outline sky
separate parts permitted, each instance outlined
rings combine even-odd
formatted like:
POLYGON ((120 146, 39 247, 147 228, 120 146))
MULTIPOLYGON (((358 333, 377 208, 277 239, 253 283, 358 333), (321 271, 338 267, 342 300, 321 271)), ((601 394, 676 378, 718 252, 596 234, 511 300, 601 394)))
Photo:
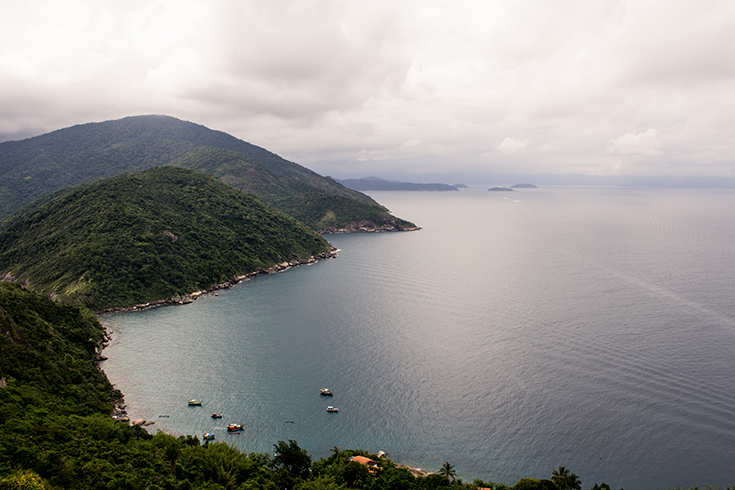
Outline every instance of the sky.
POLYGON ((0 141, 18 140, 70 126, 143 114, 165 114, 224 131, 324 174, 339 178, 375 176, 420 182, 489 181, 508 175, 560 181, 581 178, 735 182, 735 1, 729 0, 295 0, 0 0, 0 141))

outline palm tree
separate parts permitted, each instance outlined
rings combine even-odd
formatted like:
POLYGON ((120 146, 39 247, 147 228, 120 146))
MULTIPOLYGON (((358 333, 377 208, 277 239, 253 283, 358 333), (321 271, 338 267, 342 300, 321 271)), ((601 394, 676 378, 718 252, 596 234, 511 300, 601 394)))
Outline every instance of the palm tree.
POLYGON ((449 462, 445 462, 442 466, 438 473, 443 476, 452 481, 456 480, 456 472, 453 468, 453 466, 449 462))
POLYGON ((570 470, 561 465, 557 470, 553 470, 551 480, 561 490, 581 490, 581 482, 576 474, 570 472, 570 470))
POLYGON ((176 475, 176 465, 178 460, 182 454, 182 445, 180 440, 171 438, 164 447, 164 459, 170 463, 170 471, 172 476, 175 477, 176 475))

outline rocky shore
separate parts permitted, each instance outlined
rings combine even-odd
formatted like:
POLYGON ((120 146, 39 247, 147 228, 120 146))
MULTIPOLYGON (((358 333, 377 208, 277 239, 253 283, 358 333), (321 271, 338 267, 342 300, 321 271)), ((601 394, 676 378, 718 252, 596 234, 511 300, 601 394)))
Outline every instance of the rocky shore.
POLYGON ((316 263, 318 261, 337 257, 338 249, 330 245, 329 251, 318 254, 307 259, 296 259, 275 264, 267 269, 261 268, 241 276, 235 276, 228 281, 220 284, 216 284, 206 289, 197 291, 183 295, 177 295, 169 299, 160 300, 136 305, 129 307, 110 308, 95 313, 99 314, 126 311, 136 311, 161 306, 188 304, 202 296, 214 293, 222 289, 227 289, 243 281, 262 275, 275 273, 284 271, 290 268, 316 263))
POLYGON ((391 232, 400 231, 416 231, 422 229, 417 226, 410 227, 404 226, 396 220, 392 222, 387 222, 381 225, 377 226, 371 221, 352 222, 346 227, 338 228, 332 227, 319 230, 319 233, 326 234, 357 233, 391 232))
MULTIPOLYGON (((278 263, 266 269, 260 269, 241 276, 236 276, 227 282, 214 285, 207 289, 198 291, 182 296, 176 296, 170 299, 156 301, 125 308, 112 308, 96 313, 98 314, 125 311, 136 311, 159 306, 189 304, 203 295, 215 293, 219 290, 228 288, 257 276, 285 271, 290 268, 316 263, 318 261, 337 257, 338 249, 330 245, 329 251, 311 257, 307 259, 301 259, 278 263)), ((113 419, 125 422, 132 425, 149 426, 156 422, 143 419, 135 419, 131 421, 127 414, 125 400, 121 395, 114 403, 113 409, 110 415, 113 419)), ((106 329, 97 348, 97 361, 100 362, 108 359, 101 353, 110 342, 110 334, 106 329)))

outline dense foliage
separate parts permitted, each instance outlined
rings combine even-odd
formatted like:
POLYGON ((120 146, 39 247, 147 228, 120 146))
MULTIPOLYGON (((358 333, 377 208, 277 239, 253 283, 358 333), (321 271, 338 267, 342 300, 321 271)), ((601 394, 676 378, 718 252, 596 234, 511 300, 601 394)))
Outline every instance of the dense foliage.
POLYGON ((269 207, 256 198, 225 184, 209 175, 177 167, 156 167, 136 174, 125 174, 74 189, 20 213, 0 227, 0 276, 7 274, 36 291, 86 306, 94 310, 133 305, 189 293, 280 262, 305 259, 328 250, 330 245, 320 236, 296 220, 269 207))
POLYGON ((97 349, 103 339, 103 329, 96 317, 87 310, 72 306, 60 304, 9 283, 0 283, 0 374, 9 386, 0 391, 0 423, 4 424, 11 420, 20 420, 33 413, 44 415, 53 413, 71 415, 85 415, 109 412, 112 408, 112 400, 115 394, 109 382, 93 361, 97 355, 97 349))
POLYGON ((275 208, 293 217, 315 230, 330 231, 337 229, 356 229, 362 226, 371 229, 402 230, 416 227, 413 223, 390 215, 386 209, 370 200, 359 199, 352 195, 342 192, 332 192, 332 186, 338 184, 330 178, 322 180, 313 179, 305 180, 265 169, 255 160, 233 151, 204 147, 192 151, 180 158, 173 160, 171 164, 193 169, 208 173, 239 189, 257 196, 275 208))
MULTIPOLYGON (((494 490, 561 490, 582 488, 579 478, 563 466, 553 471, 550 479, 523 478, 514 485, 477 480, 469 484, 458 478, 454 467, 447 461, 437 473, 416 476, 410 469, 396 464, 389 459, 358 450, 344 450, 335 446, 330 457, 314 461, 294 440, 275 442, 273 454, 244 453, 224 443, 201 443, 196 436, 176 437, 160 432, 153 436, 142 428, 109 417, 113 400, 120 396, 97 367, 98 348, 104 339, 103 327, 88 310, 58 303, 12 284, 0 283, 0 489, 85 489, 330 490, 471 490, 483 488, 494 490), (367 464, 352 460, 356 456, 369 458, 367 464)), ((608 484, 593 485, 592 490, 611 490, 608 484)))
MULTIPOLYGON (((320 193, 342 196, 341 208, 353 207, 350 212, 360 221, 369 221, 363 212, 369 210, 373 226, 378 227, 395 219, 381 206, 364 194, 347 188, 304 167, 284 159, 264 149, 238 139, 228 134, 166 116, 137 116, 111 121, 79 125, 21 141, 0 143, 0 219, 39 198, 70 186, 129 172, 135 172, 161 165, 182 166, 214 175, 224 181, 253 194, 285 212, 276 202, 306 193, 320 193)), ((329 208, 321 207, 331 201, 310 200, 308 214, 322 216, 341 213, 329 208)), ((350 222, 337 222, 338 227, 348 226, 350 222)))
POLYGON ((304 223, 311 228, 328 232, 347 228, 352 230, 361 228, 372 229, 376 227, 376 222, 382 229, 393 231, 408 229, 416 226, 412 223, 386 214, 383 210, 371 205, 354 201, 343 196, 332 194, 311 192, 272 201, 274 207, 304 223))

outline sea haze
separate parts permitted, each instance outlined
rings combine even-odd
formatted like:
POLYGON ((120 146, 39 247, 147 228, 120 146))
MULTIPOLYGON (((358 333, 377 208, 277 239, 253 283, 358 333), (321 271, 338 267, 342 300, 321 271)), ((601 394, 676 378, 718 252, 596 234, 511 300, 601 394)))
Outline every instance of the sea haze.
POLYGON ((200 436, 206 431, 247 452, 271 452, 276 441, 294 439, 316 459, 327 456, 333 446, 386 452, 396 461, 435 471, 448 460, 466 482, 476 478, 513 484, 522 477, 547 478, 561 464, 580 476, 584 489, 602 482, 628 490, 735 484, 735 190, 548 187, 501 194, 474 187, 451 193, 373 192, 371 197, 424 228, 418 232, 326 236, 340 251, 338 258, 250 281, 187 305, 104 316, 102 321, 113 333, 103 370, 126 397, 130 417, 156 421, 150 428, 200 436), (237 436, 226 433, 226 423, 244 423, 245 431, 237 436), (203 407, 187 407, 187 398, 204 398, 203 407), (332 398, 318 395, 323 386, 335 390, 332 398), (339 407, 339 413, 326 413, 327 404, 339 407), (222 420, 211 420, 212 411, 225 414, 222 420))

